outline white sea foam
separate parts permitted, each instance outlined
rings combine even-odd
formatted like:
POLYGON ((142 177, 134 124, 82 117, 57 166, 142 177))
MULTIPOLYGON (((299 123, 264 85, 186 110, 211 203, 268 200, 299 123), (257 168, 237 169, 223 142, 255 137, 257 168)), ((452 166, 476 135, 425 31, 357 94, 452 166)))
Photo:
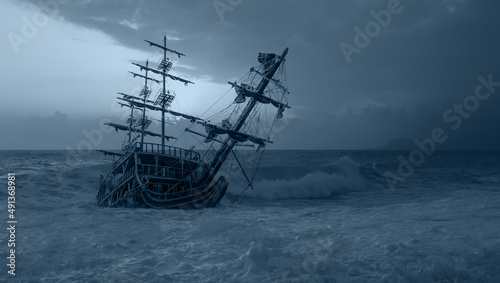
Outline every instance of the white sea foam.
MULTIPOLYGON (((275 199, 297 199, 320 198, 328 198, 339 194, 356 191, 361 191, 367 189, 369 185, 359 171, 358 166, 353 160, 348 157, 343 157, 339 161, 320 166, 313 167, 297 166, 269 166, 262 168, 260 172, 265 172, 265 174, 257 174, 257 180, 254 185, 254 190, 247 190, 244 196, 266 199, 270 200, 275 199)), ((243 184, 236 184, 234 189, 230 189, 229 193, 238 194, 241 190, 243 184)))

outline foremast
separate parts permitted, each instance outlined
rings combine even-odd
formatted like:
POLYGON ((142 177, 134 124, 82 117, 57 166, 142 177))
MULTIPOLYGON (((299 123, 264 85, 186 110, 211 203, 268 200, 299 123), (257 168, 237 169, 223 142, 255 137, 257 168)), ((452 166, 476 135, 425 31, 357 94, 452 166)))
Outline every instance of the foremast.
MULTIPOLYGON (((265 71, 262 75, 262 78, 255 92, 256 96, 252 97, 241 114, 236 123, 232 126, 231 130, 234 132, 240 132, 240 131, 251 112, 257 104, 258 100, 257 96, 263 96, 264 93, 270 81, 273 81, 273 76, 285 60, 285 58, 288 52, 288 47, 283 52, 281 56, 277 56, 274 54, 262 54, 264 57, 269 56, 271 57, 268 62, 265 57, 262 62, 265 67, 265 71)), ((209 165, 209 167, 202 181, 204 185, 208 185, 214 178, 233 149, 237 142, 229 136, 225 140, 213 159, 209 165)))
MULTIPOLYGON (((123 97, 117 97, 118 99, 129 103, 128 104, 120 102, 117 102, 122 106, 130 107, 131 109, 130 115, 127 121, 128 126, 118 124, 109 122, 105 124, 114 128, 118 131, 119 130, 128 131, 128 142, 124 144, 122 150, 127 150, 131 147, 133 142, 137 137, 132 140, 132 132, 139 133, 141 138, 141 147, 144 142, 144 135, 157 136, 161 136, 151 131, 147 131, 147 129, 151 124, 151 120, 146 117, 146 107, 140 107, 129 102, 136 100, 142 101, 145 103, 149 101, 148 98, 151 93, 151 88, 147 86, 150 81, 152 81, 157 83, 161 82, 149 76, 147 70, 145 75, 139 74, 134 72, 130 72, 134 78, 137 77, 144 79, 144 85, 139 93, 139 97, 119 92, 117 93, 123 97), (134 107, 142 110, 141 117, 138 119, 134 118, 134 107)), ((146 66, 150 63, 147 61, 146 66)))

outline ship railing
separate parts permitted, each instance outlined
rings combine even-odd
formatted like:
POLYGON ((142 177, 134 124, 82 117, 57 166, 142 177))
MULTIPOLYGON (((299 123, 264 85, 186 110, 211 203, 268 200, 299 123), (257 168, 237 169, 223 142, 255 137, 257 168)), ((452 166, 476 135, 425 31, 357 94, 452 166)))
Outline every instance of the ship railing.
POLYGON ((181 180, 189 182, 196 182, 203 176, 202 172, 193 171, 179 168, 175 168, 167 166, 156 165, 152 164, 138 164, 138 171, 139 175, 146 175, 154 177, 159 177, 167 179, 177 180, 181 180))
POLYGON ((135 145, 135 150, 143 152, 163 154, 175 157, 182 159, 186 159, 196 161, 200 161, 200 153, 193 151, 171 146, 152 143, 145 143, 137 142, 135 145))
POLYGON ((162 154, 168 155, 174 157, 176 157, 180 159, 184 159, 196 161, 200 161, 200 153, 194 151, 176 147, 171 146, 152 143, 143 143, 141 148, 141 142, 136 142, 135 146, 131 146, 114 164, 119 164, 129 157, 132 152, 142 152, 162 154))

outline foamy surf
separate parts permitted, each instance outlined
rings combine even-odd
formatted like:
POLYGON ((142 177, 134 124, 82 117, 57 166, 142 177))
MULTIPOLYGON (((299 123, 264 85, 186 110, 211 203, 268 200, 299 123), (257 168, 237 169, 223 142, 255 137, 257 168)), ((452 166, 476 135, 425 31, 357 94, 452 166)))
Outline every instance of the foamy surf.
MULTIPOLYGON (((336 195, 350 192, 366 190, 369 186, 364 177, 360 174, 358 165, 353 160, 348 157, 342 157, 338 161, 319 166, 310 167, 302 166, 263 166, 257 175, 256 181, 253 185, 253 190, 246 190, 242 196, 258 198, 269 200, 288 199, 329 198, 336 195)), ((246 185, 241 183, 236 183, 234 188, 229 189, 229 194, 240 194, 246 185)))

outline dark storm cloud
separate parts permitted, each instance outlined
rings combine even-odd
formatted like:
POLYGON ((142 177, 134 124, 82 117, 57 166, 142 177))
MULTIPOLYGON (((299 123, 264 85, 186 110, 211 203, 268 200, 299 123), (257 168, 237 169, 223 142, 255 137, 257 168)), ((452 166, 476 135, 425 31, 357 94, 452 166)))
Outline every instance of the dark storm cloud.
MULTIPOLYGON (((291 47, 287 64, 292 103, 298 116, 283 134, 289 140, 309 141, 312 148, 365 148, 380 145, 393 138, 406 137, 410 138, 423 137, 435 127, 449 127, 442 119, 443 112, 474 92, 479 74, 485 77, 490 73, 500 82, 500 41, 497 36, 500 20, 496 14, 500 9, 500 1, 447 0, 399 1, 402 11, 392 15, 390 23, 358 54, 352 54, 349 64, 338 45, 342 42, 354 45, 355 25, 364 30, 366 24, 374 19, 370 12, 386 10, 391 0, 367 1, 262 1, 243 0, 230 11, 225 12, 221 21, 212 1, 101 1, 81 0, 60 6, 60 15, 68 22, 100 31, 113 37, 119 44, 141 50, 150 50, 142 39, 159 41, 165 31, 172 39, 168 45, 189 55, 180 63, 196 67, 196 70, 180 70, 196 77, 210 75, 216 82, 226 82, 229 78, 242 75, 254 61, 257 52, 279 52, 285 47, 291 47)), ((499 147, 499 131, 492 130, 499 119, 500 90, 480 106, 454 135, 458 137, 454 142, 457 147, 499 147)), ((300 143, 284 142, 289 147, 300 147, 300 143)))

